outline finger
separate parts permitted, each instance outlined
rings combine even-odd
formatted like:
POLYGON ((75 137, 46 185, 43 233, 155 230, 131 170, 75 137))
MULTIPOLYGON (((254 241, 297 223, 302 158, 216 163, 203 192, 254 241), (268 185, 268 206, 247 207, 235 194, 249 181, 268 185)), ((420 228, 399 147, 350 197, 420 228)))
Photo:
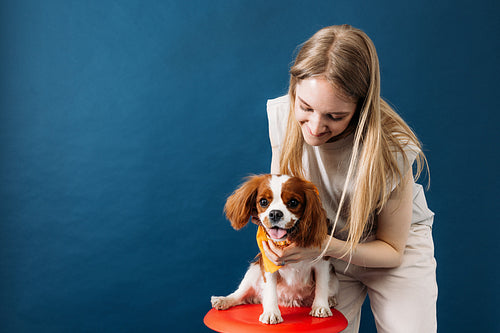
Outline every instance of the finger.
POLYGON ((276 255, 281 256, 282 252, 283 252, 281 248, 277 247, 273 241, 269 240, 267 242, 268 246, 276 255))
POLYGON ((274 243, 275 242, 269 241, 268 242, 269 246, 272 251, 279 257, 282 259, 286 259, 290 256, 295 254, 300 251, 297 250, 297 246, 293 243, 290 244, 285 246, 279 246, 274 243))
POLYGON ((269 255, 266 254, 271 261, 275 264, 279 266, 283 266, 284 264, 282 263, 286 262, 286 258, 283 254, 283 250, 275 245, 272 241, 268 241, 266 245, 269 250, 269 255))
POLYGON ((265 254, 268 259, 275 264, 279 264, 278 263, 280 259, 278 257, 269 246, 268 242, 264 241, 262 241, 262 243, 264 251, 265 254))

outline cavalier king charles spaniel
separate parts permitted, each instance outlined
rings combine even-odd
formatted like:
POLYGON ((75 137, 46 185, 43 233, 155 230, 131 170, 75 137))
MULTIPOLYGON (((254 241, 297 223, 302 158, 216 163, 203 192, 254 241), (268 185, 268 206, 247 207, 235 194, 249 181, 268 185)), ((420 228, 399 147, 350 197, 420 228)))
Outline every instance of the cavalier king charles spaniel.
POLYGON ((300 306, 311 307, 310 316, 327 317, 332 315, 330 308, 336 306, 336 296, 339 286, 332 263, 326 258, 289 263, 276 266, 267 258, 262 250, 262 241, 270 239, 280 248, 292 243, 300 247, 320 247, 329 227, 325 211, 322 206, 317 189, 313 184, 300 178, 283 175, 260 175, 251 177, 228 198, 224 209, 226 216, 236 230, 242 229, 251 219, 258 221, 259 227, 257 239, 261 252, 250 266, 236 291, 225 297, 212 297, 211 302, 215 309, 224 310, 237 305, 263 303, 263 312, 259 319, 264 324, 276 324, 283 321, 278 304, 287 307, 300 306))

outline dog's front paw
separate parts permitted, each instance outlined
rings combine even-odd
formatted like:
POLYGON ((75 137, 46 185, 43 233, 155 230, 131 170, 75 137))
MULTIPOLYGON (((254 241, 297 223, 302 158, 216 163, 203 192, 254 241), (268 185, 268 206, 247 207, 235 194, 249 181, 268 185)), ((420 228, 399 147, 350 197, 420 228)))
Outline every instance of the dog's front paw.
POLYGON ((231 307, 232 305, 232 303, 228 297, 221 297, 213 296, 212 295, 211 300, 212 307, 218 310, 225 310, 231 307))
POLYGON ((311 311, 310 314, 311 316, 323 318, 332 316, 332 312, 329 307, 313 306, 311 311))
POLYGON ((269 311, 271 312, 263 312, 259 319, 260 321, 261 322, 265 324, 277 324, 283 322, 283 320, 279 311, 277 312, 273 312, 269 311))

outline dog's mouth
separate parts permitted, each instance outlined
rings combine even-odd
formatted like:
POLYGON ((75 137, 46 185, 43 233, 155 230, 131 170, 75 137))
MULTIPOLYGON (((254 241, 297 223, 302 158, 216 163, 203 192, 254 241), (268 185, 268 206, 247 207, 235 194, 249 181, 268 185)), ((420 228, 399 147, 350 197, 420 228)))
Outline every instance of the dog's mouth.
POLYGON ((273 227, 269 229, 267 229, 268 234, 273 241, 286 241, 290 230, 277 227, 273 227))

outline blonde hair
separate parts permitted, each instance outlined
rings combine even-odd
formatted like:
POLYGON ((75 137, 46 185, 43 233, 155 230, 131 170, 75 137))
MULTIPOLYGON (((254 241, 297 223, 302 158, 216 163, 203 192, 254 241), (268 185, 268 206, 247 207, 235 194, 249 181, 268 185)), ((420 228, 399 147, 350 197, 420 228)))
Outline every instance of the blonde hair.
POLYGON ((344 187, 333 226, 335 227, 342 209, 349 209, 349 216, 346 226, 348 230, 346 254, 351 252, 359 243, 368 224, 383 208, 389 197, 392 187, 397 185, 403 176, 399 168, 395 154, 399 152, 403 156, 404 162, 408 162, 403 149, 409 144, 419 151, 415 178, 418 178, 426 161, 421 149, 421 145, 415 134, 399 115, 380 96, 380 74, 378 58, 372 41, 364 32, 348 25, 326 27, 320 30, 303 44, 290 71, 290 83, 289 88, 290 108, 286 133, 280 157, 280 173, 304 177, 302 162, 304 139, 299 125, 294 116, 296 89, 298 82, 313 77, 321 77, 331 83, 341 96, 357 104, 356 113, 348 128, 354 130, 354 145, 344 187), (346 192, 351 185, 354 190, 347 205, 346 192))

